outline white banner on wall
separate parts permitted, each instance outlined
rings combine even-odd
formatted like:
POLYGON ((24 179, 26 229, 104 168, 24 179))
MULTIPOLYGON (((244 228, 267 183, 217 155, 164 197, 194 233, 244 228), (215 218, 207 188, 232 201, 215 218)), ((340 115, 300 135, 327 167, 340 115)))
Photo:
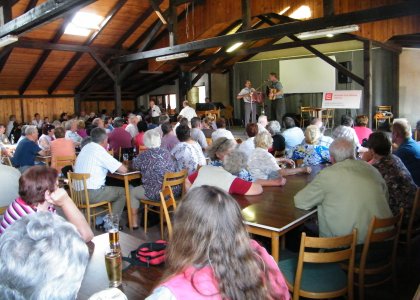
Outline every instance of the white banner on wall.
POLYGON ((337 91, 323 92, 322 107, 323 108, 347 109, 360 109, 361 100, 362 96, 362 90, 339 90, 337 91))

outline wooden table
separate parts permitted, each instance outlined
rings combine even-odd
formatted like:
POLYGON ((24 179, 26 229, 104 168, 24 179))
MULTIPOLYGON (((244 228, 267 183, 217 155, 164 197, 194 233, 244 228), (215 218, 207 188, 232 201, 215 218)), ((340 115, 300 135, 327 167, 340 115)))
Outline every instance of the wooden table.
POLYGON ((124 162, 128 169, 128 173, 121 173, 117 172, 113 173, 108 173, 108 177, 123 181, 124 183, 125 192, 126 196, 126 204, 128 215, 128 222, 130 230, 134 229, 133 228, 131 212, 130 190, 129 186, 129 182, 132 180, 141 178, 141 175, 139 171, 132 168, 132 163, 133 162, 129 161, 128 162, 124 162))
POLYGON ((271 254, 276 261, 279 261, 280 237, 285 235, 289 231, 299 226, 316 213, 316 209, 308 211, 296 208, 294 204, 294 198, 295 194, 306 186, 322 168, 315 166, 311 175, 300 175, 288 176, 286 185, 283 187, 263 187, 263 194, 255 196, 243 196, 235 195, 234 197, 242 207, 242 213, 248 226, 248 231, 253 234, 271 238, 272 245, 271 254))
POLYGON ((35 160, 39 162, 43 162, 48 166, 52 165, 51 164, 52 155, 51 157, 51 155, 43 156, 37 155, 35 159, 35 160))
MULTIPOLYGON (((77 298, 81 300, 87 299, 93 294, 107 288, 109 283, 105 266, 104 255, 105 250, 109 247, 109 243, 108 234, 106 233, 95 237, 89 245, 91 256, 77 298)), ((144 299, 152 290, 159 281, 163 273, 163 267, 152 267, 148 268, 144 267, 133 266, 123 272, 123 283, 121 290, 126 294, 128 299, 144 299)), ((128 256, 131 251, 136 249, 143 241, 120 231, 120 242, 122 251, 124 256, 128 256)))

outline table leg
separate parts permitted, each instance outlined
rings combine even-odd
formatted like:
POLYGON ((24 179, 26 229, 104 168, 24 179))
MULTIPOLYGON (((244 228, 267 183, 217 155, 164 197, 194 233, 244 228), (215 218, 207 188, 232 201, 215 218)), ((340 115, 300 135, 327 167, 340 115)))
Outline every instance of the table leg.
POLYGON ((279 247, 280 245, 279 236, 277 233, 273 232, 272 235, 272 239, 271 244, 272 242, 271 249, 271 254, 273 257, 276 263, 279 261, 279 247))
POLYGON ((129 228, 132 232, 133 228, 132 224, 131 207, 130 194, 129 181, 127 177, 128 176, 124 176, 124 182, 126 198, 126 204, 128 216, 128 220, 129 228))

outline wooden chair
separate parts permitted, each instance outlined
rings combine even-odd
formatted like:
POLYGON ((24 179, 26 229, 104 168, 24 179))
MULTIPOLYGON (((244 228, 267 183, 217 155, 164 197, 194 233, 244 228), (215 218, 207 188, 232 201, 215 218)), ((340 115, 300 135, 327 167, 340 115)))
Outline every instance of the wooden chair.
POLYGON ((212 138, 206 138, 206 141, 209 147, 210 146, 212 145, 212 138))
POLYGON ((325 109, 322 113, 322 123, 324 124, 325 128, 329 128, 330 129, 334 128, 335 122, 335 109, 325 109))
POLYGON ((176 202, 174 197, 172 191, 171 187, 167 186, 160 192, 161 206, 162 204, 162 206, 165 219, 168 229, 168 235, 170 240, 172 236, 172 225, 169 213, 173 213, 176 209, 176 202), (173 207, 172 211, 167 210, 171 207, 173 207))
POLYGON ((224 108, 223 113, 223 117, 225 118, 226 122, 229 127, 233 126, 233 110, 234 110, 232 106, 230 105, 228 105, 224 108))
MULTIPOLYGON (((159 214, 160 218, 161 233, 161 237, 163 240, 163 219, 164 215, 162 206, 160 202, 149 200, 143 199, 139 201, 144 205, 144 232, 147 233, 147 229, 148 213, 150 211, 159 214)), ((182 170, 178 172, 169 173, 165 173, 162 185, 162 191, 167 187, 174 187, 182 184, 182 192, 181 196, 185 195, 185 180, 187 176, 187 170, 182 170)))
POLYGON ((53 159, 53 166, 54 164, 57 168, 57 169, 61 170, 63 167, 70 166, 74 167, 76 156, 74 155, 70 155, 72 156, 54 156, 53 159))
MULTIPOLYGON (((407 258, 411 260, 412 239, 420 234, 420 220, 415 224, 417 214, 420 215, 420 188, 418 188, 413 202, 413 206, 410 215, 408 223, 407 228, 402 228, 400 234, 401 234, 399 243, 406 246, 406 250, 407 258)), ((405 212, 408 213, 410 212, 405 212)))
POLYGON ((387 112, 392 113, 392 107, 388 105, 383 105, 381 106, 377 106, 377 110, 375 116, 374 116, 376 127, 375 127, 377 130, 378 126, 378 121, 382 121, 383 120, 388 121, 391 125, 391 121, 393 117, 393 115, 386 115, 383 113, 387 112))
POLYGON ((75 203, 78 208, 85 211, 85 215, 88 222, 91 227, 91 217, 94 220, 93 225, 95 222, 96 216, 107 213, 112 213, 111 203, 106 201, 102 201, 94 204, 90 204, 86 181, 90 176, 90 174, 78 173, 68 172, 68 177, 71 197, 75 203), (96 211, 97 208, 106 206, 102 210, 96 211))
MULTIPOLYGON (((385 219, 373 218, 368 230, 363 247, 360 259, 354 266, 354 273, 358 275, 358 279, 355 283, 359 289, 359 300, 364 300, 364 288, 380 285, 392 279, 395 290, 397 284, 396 277, 396 261, 397 249, 403 213, 403 209, 401 208, 400 213, 396 216, 385 219), (377 249, 377 253, 372 254, 368 253, 371 249, 375 249, 375 245, 377 249), (366 282, 366 275, 371 277, 368 284, 366 282), (387 247, 385 243, 389 243, 389 251, 387 251, 387 247), (384 276, 377 277, 380 273, 384 276)), ((342 265, 346 268, 348 266, 342 265)))
POLYGON ((347 294, 349 299, 353 299, 353 272, 349 271, 346 276, 345 271, 341 269, 339 262, 348 261, 349 270, 353 269, 355 257, 355 249, 357 241, 357 233, 355 228, 352 233, 345 236, 329 238, 321 238, 307 237, 305 233, 302 233, 300 249, 298 258, 294 257, 284 259, 282 254, 279 264, 279 266, 285 276, 288 287, 293 294, 293 299, 296 300, 300 297, 321 299, 334 298, 347 294), (320 252, 314 252, 314 249, 320 249, 320 252), (311 247, 311 252, 304 250, 311 247))
POLYGON ((311 122, 310 121, 312 114, 313 109, 314 108, 310 107, 301 106, 300 109, 300 127, 303 128, 305 124, 305 121, 311 122))

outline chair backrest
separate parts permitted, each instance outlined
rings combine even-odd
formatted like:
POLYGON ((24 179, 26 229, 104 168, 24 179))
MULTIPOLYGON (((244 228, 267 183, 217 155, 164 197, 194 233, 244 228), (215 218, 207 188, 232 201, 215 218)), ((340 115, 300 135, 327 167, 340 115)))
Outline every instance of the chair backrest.
POLYGON ((107 150, 108 153, 112 156, 114 156, 114 150, 110 149, 112 150, 107 150))
POLYGON ((173 210, 172 212, 176 210, 176 202, 172 192, 172 190, 170 186, 165 186, 161 192, 160 191, 161 204, 164 214, 168 229, 169 240, 172 236, 172 225, 171 220, 169 214, 169 208, 173 206, 173 210))
POLYGON ((171 187, 177 186, 180 185, 182 186, 182 195, 186 194, 185 193, 185 180, 188 174, 187 170, 182 170, 178 172, 169 172, 164 175, 163 183, 162 186, 162 190, 164 190, 166 186, 171 187))
POLYGON ((377 111, 382 112, 380 111, 384 111, 391 112, 392 110, 392 106, 386 105, 380 105, 382 106, 377 106, 377 111))
POLYGON ((70 166, 70 164, 73 168, 76 158, 77 157, 74 155, 69 156, 53 156, 54 164, 58 169, 60 169, 66 166, 70 166))
POLYGON ((336 263, 348 260, 349 263, 347 294, 349 299, 353 299, 353 274, 355 255, 355 249, 357 241, 357 231, 355 228, 350 235, 328 238, 323 238, 307 237, 305 233, 302 233, 299 255, 293 292, 293 299, 299 299, 299 294, 301 282, 304 262, 311 263, 336 263), (328 249, 328 251, 322 252, 313 252, 314 248, 323 250, 328 249), (312 248, 310 252, 305 251, 305 248, 312 248))
POLYGON ((86 181, 90 176, 90 174, 68 172, 67 176, 68 176, 70 192, 71 196, 77 207, 81 207, 85 205, 89 205, 89 198, 88 194, 86 181))
POLYGON ((411 212, 409 219, 407 230, 407 235, 410 236, 412 235, 415 223, 415 219, 418 213, 419 215, 420 213, 420 188, 417 188, 417 191, 414 200, 411 212))
POLYGON ((332 118, 334 115, 335 110, 333 109, 326 109, 322 111, 322 118, 332 118))
POLYGON ((308 106, 309 107, 302 106, 300 107, 301 113, 307 113, 312 111, 313 109, 312 107, 308 106))
POLYGON ((369 251, 371 244, 376 243, 388 241, 393 243, 390 265, 395 262, 399 237, 401 226, 403 214, 403 208, 401 208, 399 213, 395 216, 389 218, 381 219, 374 217, 371 222, 365 240, 360 261, 360 266, 361 272, 364 272, 366 265, 369 251))

